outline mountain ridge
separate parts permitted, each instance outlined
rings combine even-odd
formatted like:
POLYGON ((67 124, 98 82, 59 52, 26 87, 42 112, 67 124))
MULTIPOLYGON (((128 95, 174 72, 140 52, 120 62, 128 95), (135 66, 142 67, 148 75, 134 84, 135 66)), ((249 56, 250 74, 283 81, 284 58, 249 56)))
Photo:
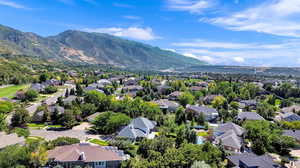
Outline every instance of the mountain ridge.
POLYGON ((37 34, 29 32, 23 32, 6 26, 0 25, 0 52, 9 53, 15 55, 19 54, 36 56, 50 60, 78 62, 92 64, 106 64, 121 67, 135 69, 149 69, 153 70, 176 69, 183 69, 191 66, 200 65, 206 65, 206 63, 196 59, 184 56, 174 52, 168 51, 146 44, 113 36, 108 34, 83 32, 78 30, 67 30, 56 35, 55 36, 43 37, 37 34))

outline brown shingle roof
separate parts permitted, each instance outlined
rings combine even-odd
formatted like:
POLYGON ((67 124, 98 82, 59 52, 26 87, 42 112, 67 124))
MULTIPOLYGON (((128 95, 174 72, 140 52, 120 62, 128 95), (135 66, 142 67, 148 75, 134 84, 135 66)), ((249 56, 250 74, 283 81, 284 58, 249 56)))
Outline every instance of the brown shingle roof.
POLYGON ((86 144, 72 144, 74 145, 69 145, 57 147, 55 149, 48 151, 48 158, 50 159, 54 159, 55 161, 64 162, 76 161, 80 160, 80 154, 84 153, 85 158, 84 162, 105 161, 121 161, 122 159, 118 154, 112 151, 106 150, 99 146, 93 146, 86 144))

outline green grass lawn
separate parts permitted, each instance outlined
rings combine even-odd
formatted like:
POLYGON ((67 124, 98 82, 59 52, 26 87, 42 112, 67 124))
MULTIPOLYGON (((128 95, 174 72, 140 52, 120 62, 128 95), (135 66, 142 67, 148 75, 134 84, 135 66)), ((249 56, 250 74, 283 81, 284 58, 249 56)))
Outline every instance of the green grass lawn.
POLYGON ((47 125, 40 123, 29 123, 26 125, 30 128, 37 129, 42 129, 46 127, 57 128, 61 128, 64 126, 60 125, 47 125))
POLYGON ((107 142, 102 140, 96 139, 92 139, 88 141, 91 143, 98 144, 98 145, 103 146, 107 146, 110 144, 107 142))
POLYGON ((25 141, 27 145, 28 144, 29 144, 33 142, 40 141, 44 141, 44 138, 36 136, 30 136, 28 137, 27 137, 25 141))
POLYGON ((199 132, 198 131, 197 136, 205 137, 208 136, 208 133, 206 132, 199 132))
POLYGON ((29 85, 15 85, 13 86, 6 87, 4 88, 0 88, 0 98, 5 97, 9 98, 13 98, 15 94, 18 90, 25 89, 29 88, 29 85))

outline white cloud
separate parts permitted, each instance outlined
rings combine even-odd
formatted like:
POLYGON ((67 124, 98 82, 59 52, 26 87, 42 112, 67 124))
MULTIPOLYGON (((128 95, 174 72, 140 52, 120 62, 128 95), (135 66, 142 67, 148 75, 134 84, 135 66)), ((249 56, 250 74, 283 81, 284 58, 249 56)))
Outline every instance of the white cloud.
POLYGON ((198 58, 197 56, 191 53, 186 52, 186 53, 181 54, 187 57, 198 58))
POLYGON ((299 66, 300 62, 300 55, 297 53, 300 53, 300 40, 295 40, 283 41, 276 43, 237 43, 217 42, 201 40, 190 40, 193 42, 176 43, 172 45, 178 46, 177 51, 185 55, 188 53, 192 56, 197 58, 203 60, 213 64, 232 65, 240 65, 263 66, 299 66), (199 41, 201 41, 202 47, 199 42, 199 41))
POLYGON ((133 20, 140 20, 142 18, 138 16, 129 15, 126 15, 122 17, 128 19, 133 20))
POLYGON ((30 9, 22 5, 12 1, 8 0, 0 0, 0 5, 6 6, 18 9, 30 9))
POLYGON ((112 4, 116 7, 127 8, 133 8, 133 6, 128 4, 118 3, 114 3, 112 4))
POLYGON ((216 61, 213 57, 209 56, 199 56, 199 59, 206 62, 213 64, 217 63, 216 62, 216 61))
POLYGON ((148 27, 147 28, 133 27, 124 28, 116 27, 111 27, 109 28, 98 28, 94 29, 88 28, 84 29, 84 31, 91 32, 105 33, 120 37, 125 37, 140 40, 151 40, 160 39, 161 37, 155 35, 152 29, 148 27))
POLYGON ((227 42, 223 42, 209 41, 201 39, 194 39, 196 40, 191 40, 187 42, 182 42, 172 43, 173 46, 180 47, 187 47, 200 48, 219 49, 229 49, 233 50, 244 49, 279 49, 286 48, 286 49, 290 48, 294 48, 299 46, 300 45, 300 41, 294 40, 285 41, 280 43, 268 43, 270 44, 262 43, 239 43, 227 42))
POLYGON ((166 48, 162 50, 164 50, 173 52, 177 52, 176 51, 175 49, 168 48, 166 48))
POLYGON ((245 61, 245 59, 241 57, 235 57, 232 59, 236 62, 240 63, 244 63, 245 61))
MULTIPOLYGON (((276 35, 283 36, 287 36, 300 37, 300 23, 293 19, 295 15, 300 15, 300 0, 271 0, 255 7, 246 9, 247 10, 242 11, 226 16, 219 17, 211 19, 207 19, 207 22, 224 27, 231 30, 238 31, 253 31, 266 33, 276 35)), ((200 20, 203 21, 203 19, 200 20)))
POLYGON ((168 9, 178 11, 187 11, 191 13, 200 13, 204 11, 202 10, 212 7, 214 3, 213 2, 212 0, 166 0, 167 6, 168 9))

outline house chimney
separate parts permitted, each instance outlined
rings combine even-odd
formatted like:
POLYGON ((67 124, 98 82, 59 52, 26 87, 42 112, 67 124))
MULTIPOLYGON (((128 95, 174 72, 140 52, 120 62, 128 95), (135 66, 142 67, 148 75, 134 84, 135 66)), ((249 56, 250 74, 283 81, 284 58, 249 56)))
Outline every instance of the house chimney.
POLYGON ((81 161, 85 161, 86 160, 85 153, 83 152, 81 152, 79 156, 79 159, 77 160, 81 161))

